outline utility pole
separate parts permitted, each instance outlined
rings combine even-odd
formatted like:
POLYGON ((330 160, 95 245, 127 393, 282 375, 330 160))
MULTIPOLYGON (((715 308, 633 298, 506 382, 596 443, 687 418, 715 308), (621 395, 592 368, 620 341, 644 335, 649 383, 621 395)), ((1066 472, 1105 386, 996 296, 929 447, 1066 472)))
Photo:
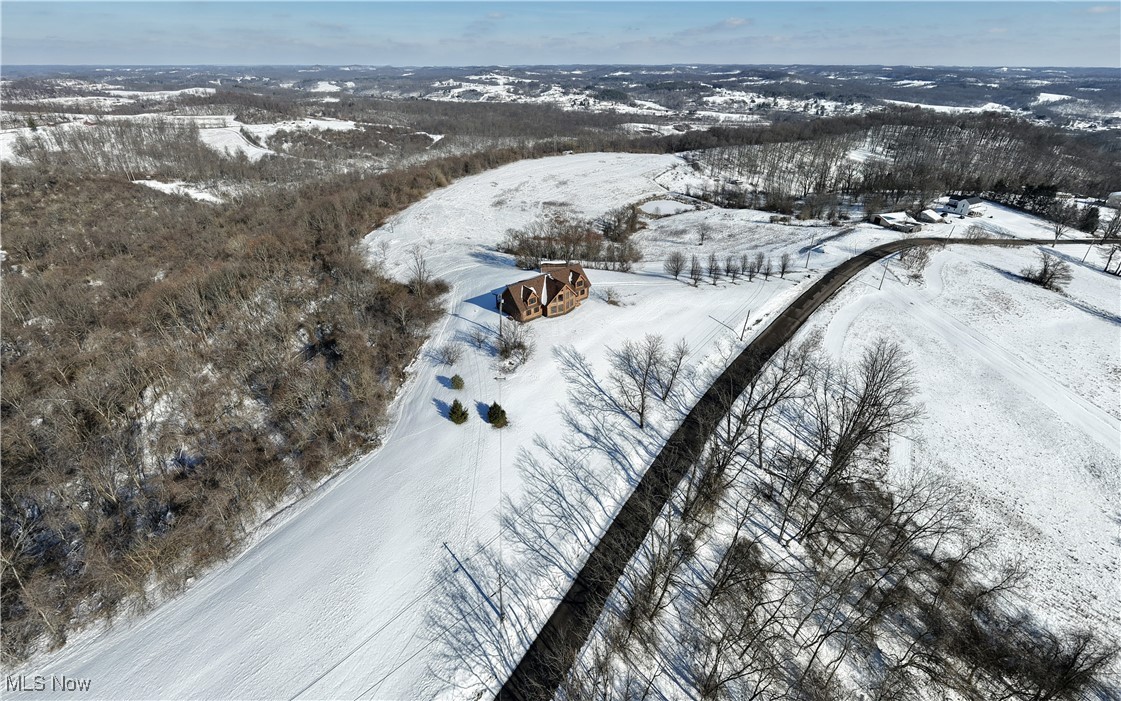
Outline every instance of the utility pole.
POLYGON ((499 315, 500 326, 499 331, 499 337, 501 338, 503 334, 503 323, 504 315, 502 310, 501 297, 501 293, 495 293, 496 303, 496 310, 499 315))
POLYGON ((813 246, 816 239, 816 232, 812 232, 811 242, 807 250, 807 255, 806 260, 805 267, 807 270, 813 246))
POLYGON ((750 309, 749 309, 745 318, 744 324, 740 335, 739 340, 742 342, 746 333, 747 325, 750 318, 750 309))

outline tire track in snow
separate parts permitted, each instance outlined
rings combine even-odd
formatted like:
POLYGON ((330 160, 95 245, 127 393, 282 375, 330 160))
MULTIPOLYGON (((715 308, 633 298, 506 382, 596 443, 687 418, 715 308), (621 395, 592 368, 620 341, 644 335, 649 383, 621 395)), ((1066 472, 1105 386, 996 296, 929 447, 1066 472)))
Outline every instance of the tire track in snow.
POLYGON ((971 328, 945 311, 925 303, 909 303, 897 298, 889 298, 889 303, 901 312, 910 316, 941 336, 953 346, 966 349, 976 359, 984 363, 1004 378, 1048 408, 1065 421, 1077 427, 1105 448, 1116 452, 1121 444, 1121 423, 1105 411, 1077 394, 1029 360, 1006 348, 993 339, 971 328))

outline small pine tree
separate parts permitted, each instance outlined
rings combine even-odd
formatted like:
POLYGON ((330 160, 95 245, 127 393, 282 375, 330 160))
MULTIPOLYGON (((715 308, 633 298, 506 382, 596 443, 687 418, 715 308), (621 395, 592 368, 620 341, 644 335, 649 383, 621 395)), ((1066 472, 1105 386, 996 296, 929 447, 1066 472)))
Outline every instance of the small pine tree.
POLYGON ((505 410, 496 402, 489 406, 487 415, 487 419, 490 424, 496 428, 502 428, 509 424, 505 410))
POLYGON ((457 374, 450 379, 450 384, 452 389, 457 390, 461 390, 465 387, 463 378, 457 374))
POLYGON ((457 424, 462 424, 468 420, 469 416, 468 411, 457 398, 451 405, 449 413, 449 417, 451 421, 457 424))

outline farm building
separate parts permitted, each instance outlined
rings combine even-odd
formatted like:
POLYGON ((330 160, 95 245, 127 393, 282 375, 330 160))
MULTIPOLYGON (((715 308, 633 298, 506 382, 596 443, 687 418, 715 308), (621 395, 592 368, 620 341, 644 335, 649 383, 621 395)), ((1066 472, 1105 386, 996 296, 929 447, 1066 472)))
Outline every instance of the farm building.
POLYGON ((932 209, 925 209, 919 213, 918 218, 920 221, 930 223, 944 223, 945 221, 942 215, 932 209))
POLYGON ((983 202, 982 198, 975 196, 951 195, 943 209, 945 212, 956 214, 963 217, 972 214, 979 214, 979 209, 983 202))
POLYGON ((921 224, 904 212, 894 212, 888 213, 876 214, 872 216, 871 222, 887 228, 906 233, 914 233, 922 230, 921 224))
POLYGON ((1116 192, 1112 192, 1107 196, 1105 204, 1110 207, 1117 208, 1121 208, 1121 191, 1116 192))
POLYGON ((578 264, 560 263, 541 263, 541 275, 506 286, 500 297, 500 310, 516 320, 524 322, 543 316, 548 317, 563 315, 571 311, 588 298, 590 283, 582 267, 578 264))

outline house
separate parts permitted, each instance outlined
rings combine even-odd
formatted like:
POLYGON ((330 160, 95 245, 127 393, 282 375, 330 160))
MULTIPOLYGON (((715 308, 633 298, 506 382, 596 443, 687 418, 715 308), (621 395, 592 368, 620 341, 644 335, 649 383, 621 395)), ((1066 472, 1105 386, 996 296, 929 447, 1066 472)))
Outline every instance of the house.
POLYGON ((971 214, 978 215, 980 214, 979 210, 984 201, 978 196, 951 195, 943 209, 946 212, 956 214, 963 217, 971 214))
POLYGON ((511 284, 500 294, 499 309, 517 321, 525 322, 542 316, 549 317, 562 315, 571 311, 587 299, 591 285, 581 265, 560 262, 548 263, 543 262, 540 267, 541 275, 511 284))
POLYGON ((918 219, 923 222, 934 223, 945 223, 945 220, 942 215, 936 212, 932 209, 925 209, 918 215, 918 219))
POLYGON ((1108 195, 1105 202, 1106 206, 1117 208, 1121 209, 1121 191, 1113 192, 1108 195))
POLYGON ((905 212, 893 212, 891 213, 874 214, 871 219, 872 223, 891 229, 905 233, 914 233, 922 230, 921 224, 910 216, 905 212))

